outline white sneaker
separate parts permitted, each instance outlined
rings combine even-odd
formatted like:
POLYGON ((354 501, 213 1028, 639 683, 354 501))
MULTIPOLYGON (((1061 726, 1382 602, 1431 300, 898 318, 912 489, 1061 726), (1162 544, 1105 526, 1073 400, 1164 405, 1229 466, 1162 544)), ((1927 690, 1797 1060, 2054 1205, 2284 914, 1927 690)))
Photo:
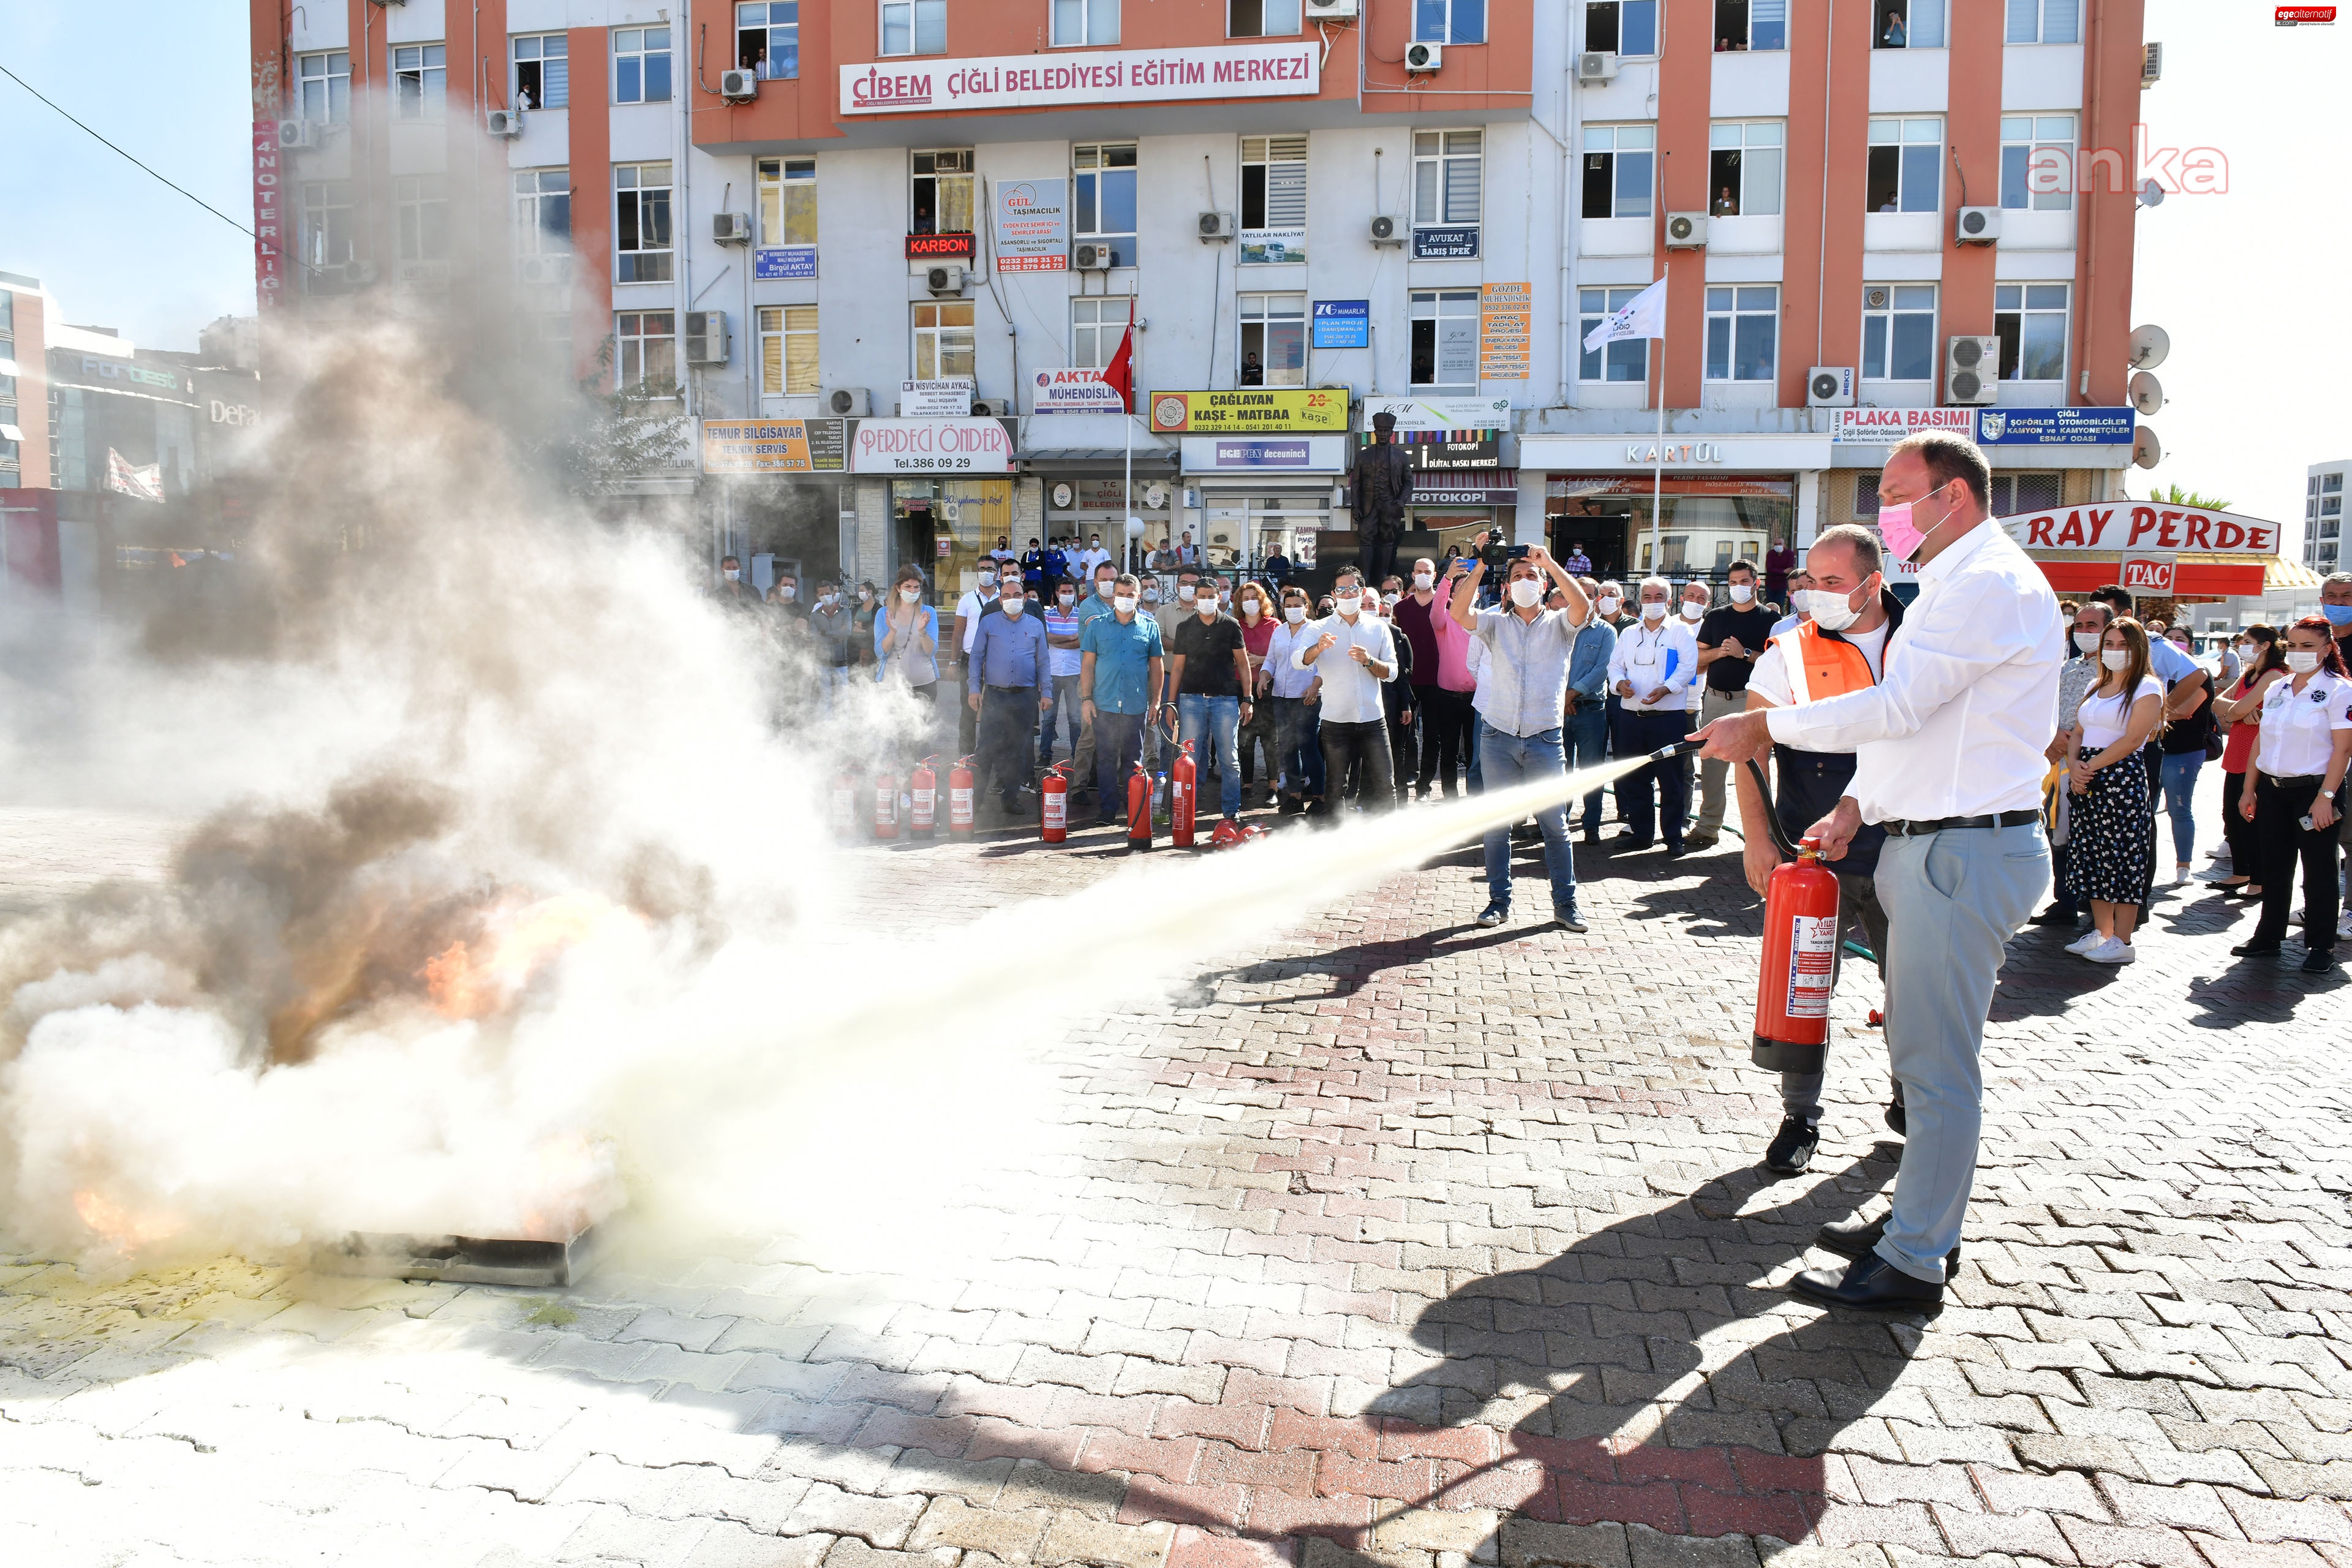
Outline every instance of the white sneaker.
POLYGON ((2111 937, 2082 955, 2091 962, 2103 964, 2118 965, 2136 963, 2137 953, 2132 944, 2111 937))
POLYGON ((2066 944, 2064 951, 2080 955, 2086 953, 2108 940, 2094 927, 2087 931, 2073 942, 2066 944))
POLYGON ((2352 937, 2352 910, 2347 910, 2339 919, 2337 931, 2338 937, 2352 937))

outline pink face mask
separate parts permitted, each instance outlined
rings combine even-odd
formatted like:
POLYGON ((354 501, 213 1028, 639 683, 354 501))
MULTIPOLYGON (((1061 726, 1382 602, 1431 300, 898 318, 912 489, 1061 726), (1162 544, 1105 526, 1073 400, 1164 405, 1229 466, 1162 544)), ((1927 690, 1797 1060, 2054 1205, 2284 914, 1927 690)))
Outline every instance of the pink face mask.
POLYGON ((1914 559, 1916 552, 1935 528, 1923 534, 1913 522, 1914 503, 1887 503, 1881 506, 1876 521, 1885 547, 1897 560, 1908 562, 1914 559))

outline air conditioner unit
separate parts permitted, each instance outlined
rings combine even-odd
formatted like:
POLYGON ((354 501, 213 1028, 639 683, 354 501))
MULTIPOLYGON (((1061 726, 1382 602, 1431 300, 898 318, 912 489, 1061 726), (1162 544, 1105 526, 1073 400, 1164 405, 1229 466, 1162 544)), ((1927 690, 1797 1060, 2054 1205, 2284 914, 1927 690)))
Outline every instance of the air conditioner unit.
POLYGON ((1850 407, 1854 405, 1854 371, 1853 367, 1828 367, 1815 366, 1808 373, 1807 403, 1810 407, 1850 407))
POLYGON ((1668 249, 1703 249, 1706 243, 1707 216, 1702 212, 1668 213, 1665 223, 1665 245, 1668 249))
POLYGON ((971 416, 975 417, 998 417, 1009 416, 1009 405, 1002 402, 992 403, 986 400, 975 398, 971 402, 971 416))
POLYGON ((1401 247, 1405 243, 1399 221, 1391 216, 1379 216, 1372 218, 1370 225, 1370 237, 1374 247, 1401 247))
POLYGON ((684 320, 685 346, 688 363, 703 365, 725 365, 730 358, 730 334, 726 312, 718 310, 686 312, 684 320))
POLYGON ((1435 73, 1442 66, 1443 47, 1437 43, 1417 42, 1409 46, 1404 59, 1405 69, 1410 73, 1435 73))
POLYGON ((936 296, 960 296, 964 290, 967 275, 965 268, 950 265, 940 265, 928 268, 926 275, 926 285, 928 291, 936 296))
POLYGON ((1580 83, 1599 85, 1612 81, 1618 71, 1619 57, 1615 52, 1580 52, 1577 58, 1577 79, 1580 83))
POLYGON ((373 261, 352 260, 341 264, 340 268, 326 268, 330 271, 340 270, 342 282, 350 286, 362 286, 374 283, 377 277, 377 268, 373 261))
POLYGON ((720 98, 730 102, 744 102, 755 100, 758 90, 758 77, 756 71, 750 69, 729 69, 721 72, 719 90, 720 98))
POLYGON ((865 417, 870 416, 871 399, 869 389, 863 387, 835 387, 824 393, 825 408, 829 414, 836 416, 865 417))
POLYGON ((297 119, 280 120, 277 125, 278 143, 280 150, 308 150, 320 146, 323 141, 324 126, 319 122, 297 119))
POLYGON ((1955 336, 1948 339, 1946 361, 1947 404, 1953 405, 1990 405, 1997 400, 2000 347, 1998 337, 1955 336))
POLYGON ((1235 235, 1235 223, 1234 215, 1228 212, 1202 212, 1197 216, 1196 231, 1202 242, 1231 240, 1235 235))
POLYGON ((2140 84, 2143 89, 2156 84, 2161 78, 2163 63, 2163 46, 2161 42, 2144 43, 2140 84))
POLYGON ((1080 271, 1106 271, 1111 268, 1113 252, 1109 247, 1092 243, 1080 243, 1072 248, 1072 268, 1080 271))
POLYGON ((520 109, 491 109, 486 111, 485 120, 487 134, 498 138, 516 138, 523 132, 523 112, 520 109))
POLYGON ((1359 14, 1359 0, 1307 0, 1305 10, 1308 18, 1319 20, 1344 20, 1356 18, 1359 14))
POLYGON ((752 239, 752 226, 749 215, 741 213, 721 212, 712 215, 712 238, 714 243, 724 245, 748 245, 752 239))
POLYGON ((522 285, 554 287, 568 284, 572 258, 567 255, 527 255, 516 258, 517 279, 522 285))
POLYGON ((1956 218, 1955 239, 1959 245, 1994 245, 2000 237, 2001 223, 2001 208, 1988 206, 1965 206, 1958 209, 1956 218))

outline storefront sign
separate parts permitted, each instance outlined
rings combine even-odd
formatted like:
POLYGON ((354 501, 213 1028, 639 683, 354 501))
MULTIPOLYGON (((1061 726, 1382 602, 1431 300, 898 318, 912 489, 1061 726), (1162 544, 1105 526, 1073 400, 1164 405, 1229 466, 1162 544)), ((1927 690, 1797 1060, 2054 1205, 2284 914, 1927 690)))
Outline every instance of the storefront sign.
POLYGON ((969 232, 929 234, 910 234, 906 237, 905 256, 910 259, 971 259, 974 255, 974 235, 969 232))
POLYGON ((1433 398, 1368 397, 1364 403, 1362 416, 1365 427, 1369 429, 1375 416, 1384 413, 1394 416, 1399 431, 1468 431, 1506 429, 1511 426, 1511 405, 1509 398, 1433 398))
POLYGON ((710 419, 702 422, 702 470, 708 474, 738 474, 838 472, 845 470, 845 422, 837 418, 790 418, 763 420, 710 419))
POLYGON ((1118 389, 1103 380, 1101 371, 1090 368, 1042 369, 1034 373, 1033 412, 1084 412, 1120 414, 1125 412, 1118 389))
POLYGON ((1233 391, 1156 392, 1150 395, 1150 428, 1156 432, 1227 432, 1345 431, 1348 418, 1348 395, 1344 390, 1249 388, 1233 391))
POLYGON ((1832 441, 1891 446, 1916 434, 1937 430, 1972 438, 1977 410, 1968 407, 1874 408, 1843 408, 1830 410, 1832 441))
POLYGON ((1369 348, 1370 339, 1370 300, 1317 300, 1311 306, 1311 346, 1318 348, 1369 348))
POLYGON ((1727 461, 1724 444, 1717 442, 1648 443, 1636 442, 1625 444, 1623 460, 1628 464, 1658 465, 1678 463, 1721 463, 1727 461))
POLYGON ((1460 440, 1439 438, 1402 442, 1415 470, 1476 469, 1499 469, 1501 466, 1501 442, 1496 436, 1460 440))
POLYGON ((2135 434, 2135 416, 2132 408, 2053 408, 1977 409, 1975 437, 1980 445, 2046 445, 2131 447, 2135 434))
POLYGON ((949 378, 933 380, 909 380, 902 382, 898 405, 898 416, 908 419, 961 419, 970 416, 975 383, 972 378, 949 378))
POLYGON ((2117 582, 2126 592, 2137 596, 2170 597, 2174 594, 2178 563, 2177 552, 2141 552, 2127 555, 2121 561, 2117 582))
POLYGON ((1060 178, 1010 181, 996 186, 995 249, 997 268, 1003 272, 1066 270, 1068 264, 1067 180, 1060 178))
POLYGON ((760 248, 755 253, 755 278, 760 280, 813 279, 817 277, 817 251, 815 246, 789 246, 760 248))
POLYGON ((2280 525, 2242 515, 2150 502, 2119 500, 2018 515, 1999 520, 2000 526, 2029 551, 2050 552, 2158 551, 2228 552, 2276 555, 2280 550, 2280 525))
POLYGON ((840 113, 859 115, 1075 106, 1314 95, 1318 89, 1321 44, 1314 40, 1269 46, 1242 45, 1129 51, 1094 51, 1046 59, 1034 55, 844 65, 838 68, 840 113))
POLYGON ((1307 261, 1305 228, 1285 229, 1245 229, 1239 234, 1239 263, 1275 265, 1307 261))
POLYGON ((1511 505, 1517 499, 1517 470, 1496 470, 1481 472, 1438 473, 1416 476, 1409 504, 1416 508, 1465 505, 1511 505))
MULTIPOLYGON (((1660 492, 1670 496, 1762 497, 1788 499, 1795 492, 1791 480, 1704 477, 1667 477, 1657 482, 1660 492)), ((1548 480, 1547 492, 1549 497, 1572 499, 1603 496, 1649 496, 1654 480, 1647 475, 1554 476, 1548 480)))
POLYGON ((1444 227, 1418 227, 1413 230, 1412 255, 1415 259, 1477 258, 1479 229, 1475 226, 1444 227))
POLYGON ((1480 380, 1525 380, 1529 377, 1532 328, 1532 285, 1526 282, 1483 283, 1480 293, 1480 380))
POLYGON ((1187 473, 1243 472, 1259 470, 1339 474, 1345 470, 1348 444, 1343 437, 1187 437, 1181 443, 1181 466, 1187 473))
POLYGON ((284 238, 282 165, 276 118, 256 119, 252 128, 252 192, 254 218, 257 304, 264 312, 279 308, 285 297, 286 260, 281 246, 284 238))
POLYGON ((994 418, 921 418, 861 419, 850 441, 851 471, 861 473, 932 473, 1003 474, 1012 472, 1015 450, 1003 423, 994 418))

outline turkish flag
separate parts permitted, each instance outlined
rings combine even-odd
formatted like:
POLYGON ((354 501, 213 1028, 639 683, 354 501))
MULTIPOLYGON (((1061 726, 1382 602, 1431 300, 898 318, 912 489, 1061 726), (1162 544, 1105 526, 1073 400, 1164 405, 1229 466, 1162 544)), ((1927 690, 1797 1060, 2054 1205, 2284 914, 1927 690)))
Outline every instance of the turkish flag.
POLYGON ((1101 379, 1119 392, 1124 411, 1131 415, 1134 411, 1134 384, 1132 357, 1134 321, 1134 301, 1130 299, 1129 321, 1119 345, 1101 375, 1101 379))

